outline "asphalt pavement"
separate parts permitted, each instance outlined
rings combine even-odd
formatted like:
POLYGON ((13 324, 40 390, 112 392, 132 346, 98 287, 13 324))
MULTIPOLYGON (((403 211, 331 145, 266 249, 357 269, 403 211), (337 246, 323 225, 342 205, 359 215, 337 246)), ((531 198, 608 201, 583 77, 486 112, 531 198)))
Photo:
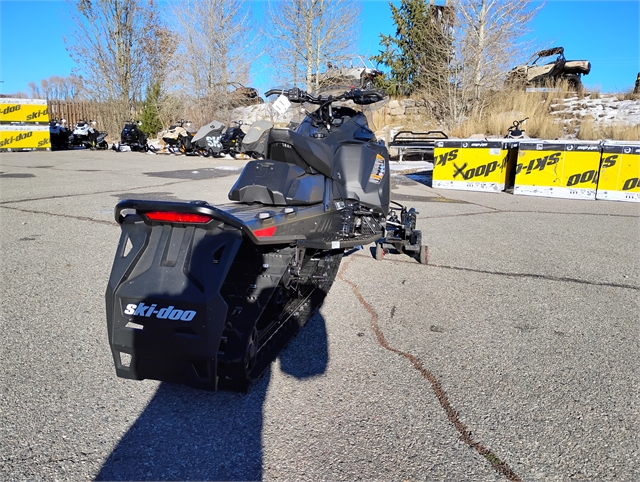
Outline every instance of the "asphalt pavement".
POLYGON ((631 203, 558 199, 431 189, 428 174, 394 172, 392 198, 419 210, 418 224, 429 247, 430 263, 424 266, 405 255, 390 253, 380 262, 373 258, 370 245, 348 253, 324 305, 247 394, 202 391, 155 381, 133 381, 116 378, 107 338, 104 295, 119 235, 112 208, 122 198, 203 200, 221 204, 244 163, 240 160, 78 150, 66 152, 3 153, 0 157, 0 317, 0 480, 20 480, 436 480, 459 481, 640 480, 640 323, 638 312, 640 297, 640 205, 631 203))

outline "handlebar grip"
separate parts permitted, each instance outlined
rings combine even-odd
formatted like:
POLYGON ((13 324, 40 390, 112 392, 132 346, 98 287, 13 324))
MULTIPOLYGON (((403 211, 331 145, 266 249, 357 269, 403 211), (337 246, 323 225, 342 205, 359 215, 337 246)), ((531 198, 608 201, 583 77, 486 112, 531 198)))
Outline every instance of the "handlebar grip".
POLYGON ((283 94, 284 94, 288 91, 285 89, 272 89, 265 92, 265 96, 268 97, 272 95, 283 94))

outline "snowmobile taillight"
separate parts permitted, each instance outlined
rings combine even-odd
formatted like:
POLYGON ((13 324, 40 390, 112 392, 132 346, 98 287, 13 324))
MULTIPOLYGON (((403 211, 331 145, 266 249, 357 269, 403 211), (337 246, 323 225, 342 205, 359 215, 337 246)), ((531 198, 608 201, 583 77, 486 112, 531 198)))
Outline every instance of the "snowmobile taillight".
POLYGON ((160 221, 176 223, 208 223, 212 218, 207 215, 196 213, 188 213, 165 211, 159 211, 157 212, 149 212, 145 213, 148 219, 155 221, 160 221))
POLYGON ((272 227, 263 228, 256 230, 253 234, 257 237, 269 237, 273 236, 276 230, 276 226, 270 226, 272 227))

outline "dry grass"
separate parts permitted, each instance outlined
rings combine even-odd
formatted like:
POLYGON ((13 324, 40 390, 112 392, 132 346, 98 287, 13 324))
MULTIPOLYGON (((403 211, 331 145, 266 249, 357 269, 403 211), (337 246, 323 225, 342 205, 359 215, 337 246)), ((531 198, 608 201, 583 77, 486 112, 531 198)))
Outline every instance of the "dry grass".
MULTIPOLYGON (((520 90, 506 90, 492 93, 486 100, 485 106, 478 115, 471 115, 462 123, 448 130, 449 137, 467 138, 473 136, 505 136, 513 121, 528 118, 523 126, 527 135, 532 138, 555 139, 574 136, 582 140, 612 139, 619 140, 640 140, 640 125, 632 126, 624 124, 610 124, 596 123, 590 115, 584 116, 570 111, 559 113, 557 112, 567 110, 565 103, 570 100, 579 107, 586 108, 589 100, 600 99, 602 94, 599 89, 577 92, 570 90, 567 84, 560 84, 557 88, 547 92, 527 92, 520 90)), ((437 123, 432 120, 420 118, 418 130, 426 130, 426 128, 437 129, 437 123)), ((640 100, 640 95, 629 93, 618 95, 619 100, 640 100)), ((407 119, 406 126, 414 126, 415 121, 407 119)))
POLYGON ((551 105, 558 102, 555 98, 560 98, 564 95, 562 91, 554 92, 527 92, 519 90, 495 92, 480 115, 470 117, 460 125, 452 130, 451 135, 457 137, 468 137, 472 135, 483 135, 487 136, 506 135, 508 129, 517 119, 518 121, 528 118, 523 125, 527 134, 531 137, 538 137, 550 139, 558 138, 564 134, 563 127, 551 113, 551 105))
POLYGON ((591 99, 600 99, 601 97, 601 90, 598 88, 597 88, 590 90, 587 94, 588 98, 591 99))
POLYGON ((631 90, 625 93, 621 93, 617 95, 617 99, 621 101, 624 100, 640 100, 640 93, 635 93, 631 90))
POLYGON ((590 117, 586 117, 580 124, 577 130, 577 138, 581 140, 596 140, 600 139, 623 140, 636 140, 640 139, 640 125, 633 126, 624 124, 609 124, 597 123, 590 117))

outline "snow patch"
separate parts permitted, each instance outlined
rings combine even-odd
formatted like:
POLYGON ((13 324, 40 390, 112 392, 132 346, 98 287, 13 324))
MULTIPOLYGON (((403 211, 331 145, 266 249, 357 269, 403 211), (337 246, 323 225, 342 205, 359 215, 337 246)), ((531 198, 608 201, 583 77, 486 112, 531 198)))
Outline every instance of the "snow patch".
POLYGON ((565 117, 582 118, 592 117, 595 122, 607 125, 618 124, 624 124, 632 126, 640 124, 640 100, 619 100, 616 94, 601 94, 599 98, 586 97, 582 98, 576 97, 568 98, 561 102, 550 105, 553 110, 553 114, 565 117))

